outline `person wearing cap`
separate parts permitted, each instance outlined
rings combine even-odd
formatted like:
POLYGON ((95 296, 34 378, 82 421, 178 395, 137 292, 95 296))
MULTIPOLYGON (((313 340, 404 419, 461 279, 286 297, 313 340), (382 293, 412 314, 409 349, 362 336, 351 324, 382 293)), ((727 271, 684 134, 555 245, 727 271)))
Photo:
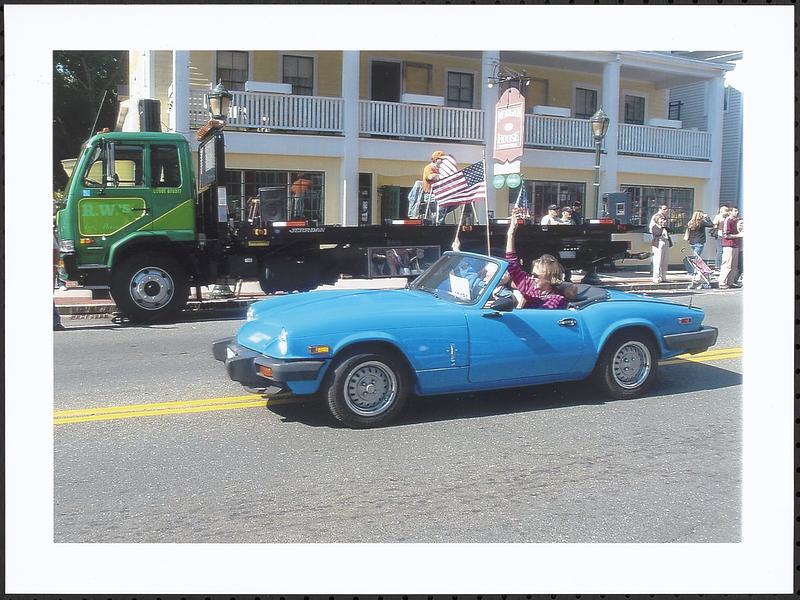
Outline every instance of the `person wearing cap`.
POLYGON ((575 223, 572 217, 572 209, 568 206, 564 206, 561 210, 560 224, 569 225, 574 225, 575 223))
POLYGON ((428 206, 431 201, 431 189, 432 183, 436 182, 440 177, 439 170, 439 165, 445 153, 440 150, 437 150, 431 154, 431 160, 424 168, 422 178, 422 192, 423 196, 422 200, 426 206, 426 214, 428 211, 428 206))
POLYGON ((544 226, 551 225, 555 225, 560 224, 558 213, 559 213, 559 206, 556 204, 551 204, 548 208, 548 214, 544 216, 541 220, 540 224, 544 226))
POLYGON ((576 200, 572 205, 572 219, 575 224, 578 225, 582 224, 583 220, 581 211, 582 207, 581 202, 576 200))

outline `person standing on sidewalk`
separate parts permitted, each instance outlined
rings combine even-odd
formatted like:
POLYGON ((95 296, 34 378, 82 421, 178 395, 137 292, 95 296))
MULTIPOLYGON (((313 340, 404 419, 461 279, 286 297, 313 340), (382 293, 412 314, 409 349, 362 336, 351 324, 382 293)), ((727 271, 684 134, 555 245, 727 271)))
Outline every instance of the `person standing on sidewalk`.
POLYGON ((652 235, 652 261, 653 266, 652 281, 656 284, 667 281, 666 276, 668 265, 669 249, 672 244, 666 224, 666 218, 661 212, 657 212, 651 220, 650 232, 652 235))
POLYGON ((687 229, 684 238, 692 248, 695 253, 699 258, 707 241, 706 234, 706 229, 714 227, 713 223, 703 211, 695 211, 692 216, 687 225, 687 229))
POLYGON ((733 207, 730 211, 729 216, 723 221, 723 225, 721 237, 722 249, 722 260, 719 279, 719 289, 740 288, 741 284, 736 283, 738 276, 739 249, 743 235, 738 229, 738 208, 733 207))
POLYGON ((559 206, 556 204, 552 204, 548 206, 548 214, 541 218, 540 224, 544 226, 561 224, 558 214, 559 210, 559 206))
POLYGON ((715 259, 714 269, 718 271, 720 270, 722 254, 722 238, 721 234, 724 220, 726 219, 730 210, 728 206, 723 204, 719 208, 718 214, 713 218, 712 222, 714 226, 710 233, 711 237, 715 238, 717 247, 715 259))

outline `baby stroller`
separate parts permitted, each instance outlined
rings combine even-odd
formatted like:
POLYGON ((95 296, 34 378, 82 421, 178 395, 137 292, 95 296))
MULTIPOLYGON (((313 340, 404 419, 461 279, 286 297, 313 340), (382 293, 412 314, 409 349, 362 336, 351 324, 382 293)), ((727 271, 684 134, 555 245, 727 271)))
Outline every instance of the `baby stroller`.
POLYGON ((688 274, 692 275, 692 280, 687 289, 710 289, 712 270, 701 257, 693 253, 690 255, 686 255, 683 260, 684 265, 688 274))

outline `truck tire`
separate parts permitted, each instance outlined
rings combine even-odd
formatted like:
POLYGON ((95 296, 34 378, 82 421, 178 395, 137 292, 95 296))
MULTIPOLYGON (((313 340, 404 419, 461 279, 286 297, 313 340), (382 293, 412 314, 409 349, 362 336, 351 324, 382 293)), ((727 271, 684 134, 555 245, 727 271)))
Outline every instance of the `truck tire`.
POLYGON ((341 358, 332 368, 332 373, 326 381, 327 387, 325 398, 329 410, 333 417, 344 425, 354 428, 380 427, 390 422, 403 408, 407 399, 408 379, 404 366, 394 357, 379 351, 370 352, 366 351, 341 358))
POLYGON ((111 293, 118 308, 133 321, 142 323, 162 321, 171 316, 184 307, 188 299, 189 291, 188 278, 184 268, 172 257, 161 253, 147 252, 124 259, 112 277, 111 293))
POLYGON ((274 294, 275 292, 284 290, 284 269, 280 268, 284 266, 277 262, 266 262, 262 263, 259 269, 259 284, 264 294, 267 295, 274 294))

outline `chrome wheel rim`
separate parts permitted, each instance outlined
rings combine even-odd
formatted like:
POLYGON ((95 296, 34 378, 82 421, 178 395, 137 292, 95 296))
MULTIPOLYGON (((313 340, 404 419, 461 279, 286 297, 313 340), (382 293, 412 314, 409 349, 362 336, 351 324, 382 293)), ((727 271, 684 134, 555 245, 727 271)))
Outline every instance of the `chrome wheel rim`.
POLYGON ((144 267, 132 276, 130 286, 130 294, 133 301, 139 308, 146 310, 158 310, 170 302, 174 296, 175 288, 174 282, 169 273, 158 267, 144 267))
POLYGON ((368 417, 376 416, 386 411, 393 403, 397 395, 397 380, 393 371, 386 365, 377 361, 370 361, 359 364, 349 372, 344 382, 344 400, 349 409, 357 415, 368 417))
POLYGON ((652 368, 652 363, 650 351, 646 345, 637 341, 628 341, 617 350, 612 359, 612 375, 616 384, 625 389, 633 389, 640 386, 647 378, 652 368))

